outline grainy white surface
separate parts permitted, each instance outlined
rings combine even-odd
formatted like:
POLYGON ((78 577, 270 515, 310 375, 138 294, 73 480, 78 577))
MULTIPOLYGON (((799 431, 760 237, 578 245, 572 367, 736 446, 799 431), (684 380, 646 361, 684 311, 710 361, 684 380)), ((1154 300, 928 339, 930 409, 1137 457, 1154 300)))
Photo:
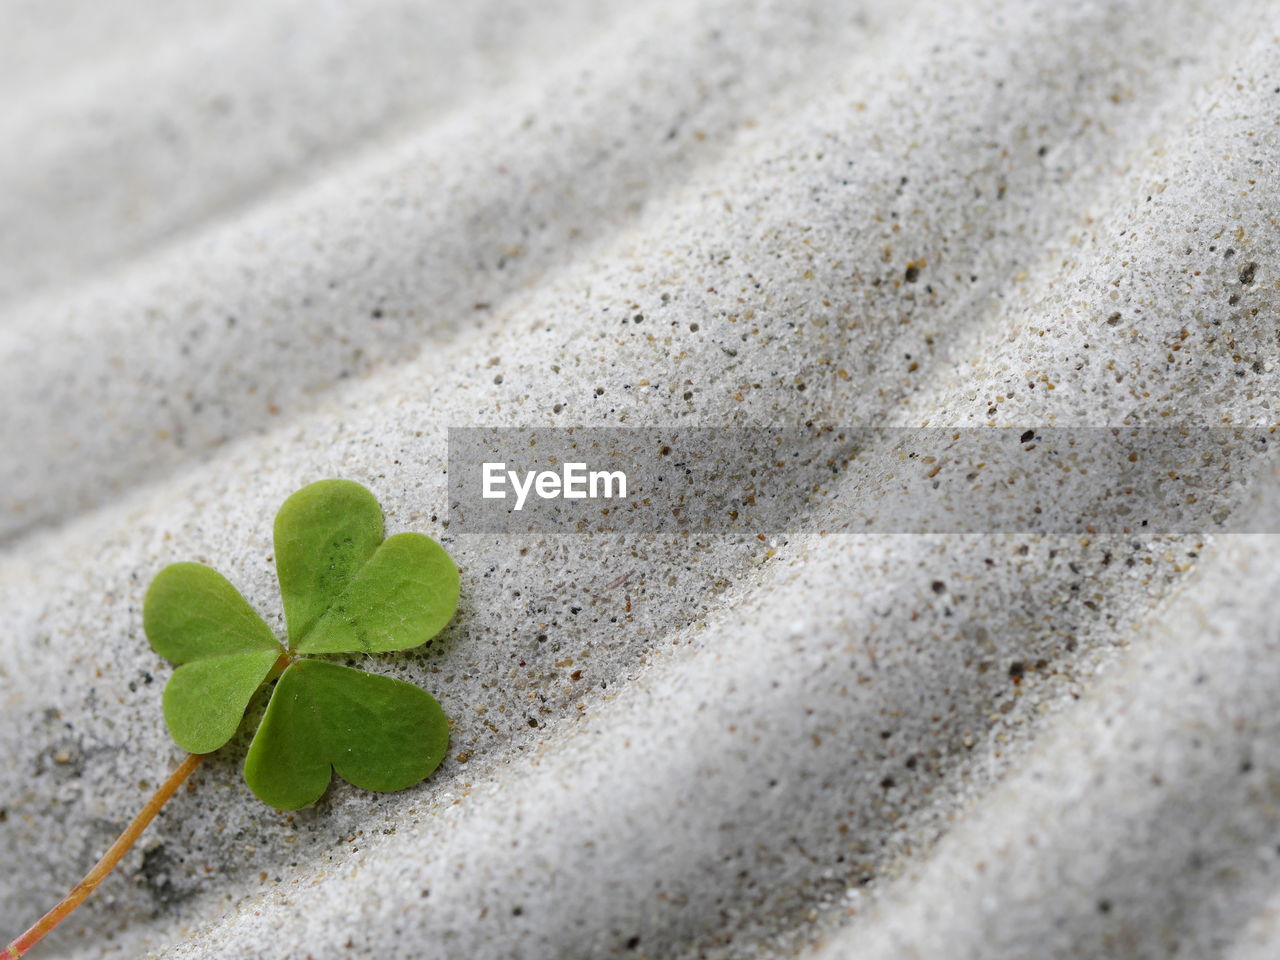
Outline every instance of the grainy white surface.
MULTIPOLYGON (((391 796, 336 785, 317 807, 288 816, 266 809, 242 785, 239 741, 205 765, 107 884, 47 945, 45 956, 369 957, 1274 957, 1280 950, 1280 635, 1273 536, 454 537, 445 526, 445 427, 473 424, 961 424, 1272 423, 1280 398, 1275 369, 1280 301, 1280 12, 1268 2, 683 3, 236 4, 38 3, 9 0, 0 39, 0 583, 0 928, 16 933, 75 881, 179 758, 159 719, 167 666, 145 647, 139 607, 149 577, 174 559, 212 562, 279 628, 269 520, 286 494, 322 475, 356 478, 380 496, 391 530, 420 529, 444 541, 464 571, 461 616, 428 650, 364 664, 430 688, 454 722, 450 757, 426 784, 391 796)), ((1274 487, 1261 485, 1256 510, 1275 511, 1274 487)))

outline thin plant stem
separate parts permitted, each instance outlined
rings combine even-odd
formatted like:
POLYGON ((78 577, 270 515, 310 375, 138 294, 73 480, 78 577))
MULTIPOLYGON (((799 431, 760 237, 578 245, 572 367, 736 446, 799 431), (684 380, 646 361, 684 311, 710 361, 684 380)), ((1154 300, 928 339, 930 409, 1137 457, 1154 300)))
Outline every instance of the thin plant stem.
POLYGON ((0 960, 17 960, 63 920, 95 890, 101 882, 118 864, 164 805, 201 762, 205 755, 190 753, 159 788, 102 857, 77 885, 51 910, 0 953, 0 960))

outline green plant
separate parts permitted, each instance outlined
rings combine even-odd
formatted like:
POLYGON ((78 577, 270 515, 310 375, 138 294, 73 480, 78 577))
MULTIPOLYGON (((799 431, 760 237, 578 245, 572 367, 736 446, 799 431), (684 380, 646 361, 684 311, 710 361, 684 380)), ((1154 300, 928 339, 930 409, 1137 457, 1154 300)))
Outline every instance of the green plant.
POLYGON ((319 656, 385 653, 417 647, 432 638, 454 617, 459 593, 459 572, 442 547, 421 533, 401 533, 383 540, 383 516, 375 497, 363 487, 350 481, 326 480, 306 486, 287 499, 274 520, 275 557, 288 632, 284 645, 226 578, 199 563, 175 563, 155 576, 144 603, 144 630, 155 651, 178 665, 163 692, 165 723, 179 746, 191 752, 88 875, 54 909, 0 953, 0 960, 16 960, 84 900, 116 865, 164 803, 206 755, 224 746, 238 730, 252 697, 266 684, 275 684, 244 761, 244 778, 256 796, 279 809, 296 809, 317 801, 327 789, 333 772, 357 786, 378 791, 399 790, 422 781, 440 764, 448 743, 448 723, 436 699, 415 685, 323 660, 319 656))

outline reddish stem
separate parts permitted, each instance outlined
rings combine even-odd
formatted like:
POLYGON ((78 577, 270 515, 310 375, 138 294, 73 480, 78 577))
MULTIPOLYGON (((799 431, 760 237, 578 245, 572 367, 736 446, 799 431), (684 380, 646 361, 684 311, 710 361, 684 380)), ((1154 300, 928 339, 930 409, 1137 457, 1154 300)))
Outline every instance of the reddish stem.
POLYGON ((103 856, 77 885, 51 910, 0 953, 0 960, 17 960, 63 920, 90 895, 126 854, 163 806, 200 763, 205 755, 191 753, 159 788, 103 856))

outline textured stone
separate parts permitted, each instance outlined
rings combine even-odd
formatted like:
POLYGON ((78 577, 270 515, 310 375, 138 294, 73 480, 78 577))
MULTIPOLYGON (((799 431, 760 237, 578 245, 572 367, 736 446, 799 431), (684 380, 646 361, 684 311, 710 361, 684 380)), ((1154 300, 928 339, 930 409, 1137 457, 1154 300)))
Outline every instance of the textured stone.
POLYGON ((1063 424, 1273 422, 1280 267, 1276 235, 1280 21, 1268 2, 702 3, 445 7, 234 4, 210 28, 202 5, 175 6, 170 21, 101 36, 74 18, 2 37, 3 90, 40 93, 3 123, 36 139, 0 135, 0 213, 16 226, 0 268, 0 531, 0 860, 0 924, 17 932, 77 879, 181 756, 161 723, 160 692, 171 668, 145 646, 140 603, 150 576, 175 559, 211 562, 280 630, 269 521, 285 495, 323 475, 360 480, 382 500, 390 532, 418 529, 444 542, 463 570, 460 618, 426 650, 361 664, 430 688, 454 723, 450 756, 420 788, 379 796, 338 783, 317 807, 285 816, 256 802, 240 778, 243 736, 204 765, 107 883, 49 943, 48 956, 783 956, 810 950, 883 957, 1074 956, 1273 955, 1278 786, 1274 538, 950 536, 452 536, 447 526, 445 429, 450 425, 1063 424), (264 41, 267 28, 297 32, 302 68, 264 41), (224 95, 236 128, 200 112, 224 95), (433 35, 436 19, 458 26, 456 44, 433 35))

